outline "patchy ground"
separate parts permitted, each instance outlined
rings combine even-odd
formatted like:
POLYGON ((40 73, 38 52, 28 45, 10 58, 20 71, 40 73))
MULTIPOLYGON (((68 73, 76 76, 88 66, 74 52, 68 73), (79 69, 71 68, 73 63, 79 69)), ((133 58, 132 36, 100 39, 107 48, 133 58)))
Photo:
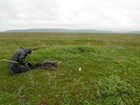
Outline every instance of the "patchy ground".
POLYGON ((0 33, 0 59, 9 59, 15 50, 20 47, 29 47, 33 48, 38 47, 47 47, 42 49, 35 51, 29 56, 28 55, 27 60, 34 64, 42 61, 45 59, 59 61, 63 63, 54 71, 37 69, 24 73, 13 76, 9 74, 6 62, 0 62, 0 104, 3 105, 18 105, 22 104, 29 105, 98 105, 138 105, 140 102, 140 63, 140 35, 108 34, 90 34, 76 33, 78 34, 70 33, 0 33))

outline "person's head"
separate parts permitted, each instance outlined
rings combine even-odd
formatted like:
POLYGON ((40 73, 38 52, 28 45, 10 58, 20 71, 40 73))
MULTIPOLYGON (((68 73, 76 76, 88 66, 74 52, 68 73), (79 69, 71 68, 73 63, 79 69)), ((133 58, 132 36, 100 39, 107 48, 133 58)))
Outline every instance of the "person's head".
POLYGON ((25 53, 27 54, 31 54, 32 53, 32 49, 30 48, 24 48, 25 53))

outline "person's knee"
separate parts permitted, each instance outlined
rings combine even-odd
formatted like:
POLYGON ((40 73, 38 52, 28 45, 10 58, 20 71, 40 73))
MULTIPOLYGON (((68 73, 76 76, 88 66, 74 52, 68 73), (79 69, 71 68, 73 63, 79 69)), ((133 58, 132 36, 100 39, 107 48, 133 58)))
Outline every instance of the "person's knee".
POLYGON ((23 66, 15 66, 11 68, 10 71, 11 74, 18 74, 26 71, 25 67, 23 66))

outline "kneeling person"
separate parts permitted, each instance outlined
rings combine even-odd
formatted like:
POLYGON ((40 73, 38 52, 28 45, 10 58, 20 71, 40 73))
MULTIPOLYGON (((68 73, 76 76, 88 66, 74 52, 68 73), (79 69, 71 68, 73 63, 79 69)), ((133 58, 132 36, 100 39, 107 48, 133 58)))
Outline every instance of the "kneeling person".
POLYGON ((18 63, 9 62, 8 66, 10 70, 11 74, 16 74, 28 71, 32 65, 26 61, 25 60, 26 56, 29 56, 27 55, 32 53, 32 49, 28 48, 20 48, 18 49, 17 49, 13 55, 10 60, 12 61, 16 61, 18 63))

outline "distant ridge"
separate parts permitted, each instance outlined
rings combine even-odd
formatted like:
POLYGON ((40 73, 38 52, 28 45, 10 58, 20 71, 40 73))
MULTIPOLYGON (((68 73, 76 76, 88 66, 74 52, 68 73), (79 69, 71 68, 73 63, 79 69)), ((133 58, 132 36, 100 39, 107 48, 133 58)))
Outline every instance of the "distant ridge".
POLYGON ((112 31, 96 30, 88 29, 61 29, 53 28, 50 28, 46 29, 26 29, 12 30, 8 30, 4 32, 68 32, 81 33, 112 33, 112 31))
POLYGON ((57 32, 61 32, 72 33, 121 33, 136 34, 140 34, 140 31, 112 31, 106 30, 108 31, 104 30, 100 30, 88 29, 63 29, 59 28, 61 29, 57 28, 49 28, 45 29, 24 29, 10 30, 4 31, 7 32, 55 32, 53 33, 57 32))
POLYGON ((140 31, 133 31, 130 33, 136 34, 140 34, 140 31))

